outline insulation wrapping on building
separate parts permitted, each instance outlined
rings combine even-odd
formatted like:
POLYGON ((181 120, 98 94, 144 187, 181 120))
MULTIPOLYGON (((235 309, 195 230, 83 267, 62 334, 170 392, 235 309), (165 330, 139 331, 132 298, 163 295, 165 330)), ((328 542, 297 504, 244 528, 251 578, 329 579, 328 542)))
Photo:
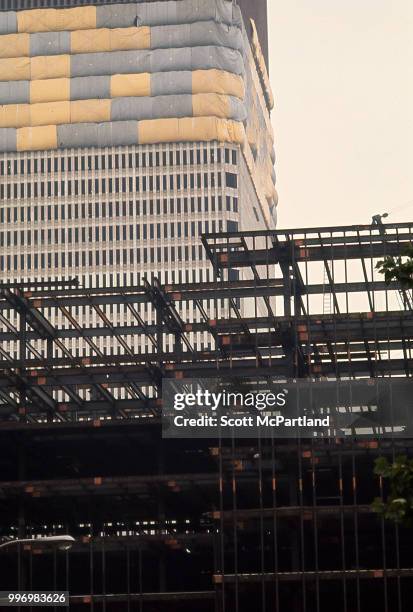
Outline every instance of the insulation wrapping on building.
POLYGON ((259 79, 263 80, 258 43, 254 45, 255 61, 246 35, 239 7, 230 0, 174 0, 158 2, 139 2, 118 5, 86 6, 67 9, 44 9, 0 12, 0 152, 43 150, 59 148, 215 140, 240 144, 251 149, 250 164, 253 175, 260 178, 262 198, 275 201, 271 167, 272 145, 260 132, 268 128, 262 117, 263 104, 254 91, 258 88, 268 96, 259 79))
POLYGON ((237 50, 242 50, 242 37, 240 29, 211 22, 209 23, 196 23, 174 26, 138 27, 110 29, 80 30, 72 32, 53 32, 30 34, 21 34, 3 35, 0 39, 0 58, 14 58, 62 55, 67 54, 72 55, 92 53, 133 50, 151 50, 212 45, 237 50))
POLYGON ((104 147, 109 146, 136 145, 169 142, 200 142, 216 141, 243 144, 245 137, 243 123, 211 117, 185 118, 180 119, 172 118, 136 121, 106 121, 102 123, 86 123, 38 126, 34 127, 12 128, 1 128, 0 152, 15 151, 31 151, 79 147, 84 147, 84 142, 88 142, 88 146, 104 147))
POLYGON ((213 46, 189 48, 159 49, 151 52, 139 50, 118 52, 55 56, 51 58, 46 56, 41 56, 33 58, 12 58, 0 59, 0 81, 13 80, 35 80, 67 77, 72 78, 84 76, 98 76, 135 73, 140 74, 146 72, 153 73, 162 72, 167 74, 171 71, 185 71, 217 69, 229 72, 236 75, 243 75, 244 69, 243 59, 240 52, 232 49, 213 46))
POLYGON ((71 101, 93 99, 140 97, 151 97, 180 94, 217 94, 235 97, 242 101, 245 96, 245 87, 242 77, 222 70, 213 69, 209 70, 181 71, 172 71, 165 73, 118 74, 114 75, 83 77, 27 80, 17 81, 0 81, 0 105, 21 104, 35 104, 43 102, 71 101))
MULTIPOLYGON (((243 123, 246 119, 242 25, 239 10, 228 0, 183 0, 167 2, 134 3, 126 5, 88 6, 71 9, 46 9, 0 13, 0 134, 2 150, 28 150, 70 146, 65 144, 65 134, 71 134, 70 125, 77 125, 78 146, 91 146, 87 135, 95 132, 79 124, 98 124, 102 135, 107 134, 108 145, 114 143, 113 130, 117 123, 151 121, 170 119, 175 121, 175 127, 170 126, 171 140, 177 139, 182 126, 180 119, 188 119, 199 140, 211 138, 194 118, 214 119, 201 124, 212 127, 215 136, 222 133, 224 141, 245 132, 243 126, 234 131, 230 122, 227 129, 215 129, 215 120, 243 123), (110 123, 108 131, 101 127, 110 123)), ((145 130, 145 141, 150 137, 157 143, 165 134, 157 134, 155 123, 145 130)), ((193 139, 186 128, 183 133, 189 140, 193 139)))
POLYGON ((242 20, 239 8, 229 0, 174 0, 166 1, 141 3, 137 2, 128 4, 77 7, 69 9, 38 9, 6 12, 0 13, 0 34, 49 32, 68 31, 98 28, 124 28, 136 25, 146 25, 151 26, 168 24, 172 25, 206 21, 212 21, 241 27, 242 20))
POLYGON ((234 97, 218 94, 183 94, 140 98, 134 97, 121 97, 114 99, 89 99, 74 101, 43 102, 32 104, 10 104, 0 106, 0 128, 21 127, 33 127, 54 124, 53 125, 113 121, 137 120, 163 118, 206 117, 216 117, 226 119, 231 119, 241 122, 246 119, 245 107, 241 101, 234 97))

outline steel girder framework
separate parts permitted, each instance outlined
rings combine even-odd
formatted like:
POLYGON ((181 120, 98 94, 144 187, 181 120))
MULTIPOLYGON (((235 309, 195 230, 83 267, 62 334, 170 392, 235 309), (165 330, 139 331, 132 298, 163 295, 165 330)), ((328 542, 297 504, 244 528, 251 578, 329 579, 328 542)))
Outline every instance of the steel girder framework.
POLYGON ((203 240, 215 273, 212 282, 161 286, 155 279, 138 287, 82 289, 72 280, 38 285, 27 283, 0 286, 0 518, 3 535, 33 536, 67 531, 78 537, 72 552, 47 554, 35 544, 28 550, 0 555, 0 564, 7 560, 4 588, 69 588, 73 610, 206 610, 224 612, 284 610, 287 605, 295 612, 325 612, 333 605, 341 612, 374 610, 408 612, 413 571, 411 534, 377 519, 371 511, 371 500, 385 494, 383 482, 373 476, 373 460, 380 455, 412 454, 411 440, 283 441, 267 440, 161 441, 162 378, 221 377, 259 380, 412 377, 412 326, 411 295, 396 284, 386 285, 374 266, 386 255, 397 255, 413 238, 413 224, 399 224, 208 235, 203 240))
POLYGON ((161 405, 160 390, 162 378, 187 378, 223 376, 272 379, 338 377, 411 376, 412 361, 410 340, 412 335, 411 296, 396 285, 387 286, 375 269, 376 262, 387 255, 399 254, 413 239, 413 229, 409 224, 209 235, 203 239, 216 274, 214 282, 196 285, 162 286, 155 280, 140 287, 87 290, 75 287, 0 287, 0 419, 39 421, 45 418, 62 420, 108 417, 125 418, 157 415, 161 405), (194 314, 190 320, 183 313, 189 306, 194 314), (204 336, 204 344, 193 342, 200 333, 204 336))

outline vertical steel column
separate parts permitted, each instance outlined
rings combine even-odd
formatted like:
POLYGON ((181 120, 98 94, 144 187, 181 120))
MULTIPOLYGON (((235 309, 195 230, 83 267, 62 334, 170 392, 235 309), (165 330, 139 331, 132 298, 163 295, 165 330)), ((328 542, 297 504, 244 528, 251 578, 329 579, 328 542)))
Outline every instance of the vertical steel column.
MULTIPOLYGON (((18 477, 19 481, 24 481, 26 478, 26 458, 25 437, 21 436, 18 441, 18 477)), ((24 552, 22 545, 18 544, 18 589, 22 591, 25 590, 27 581, 27 574, 25 565, 24 552)), ((18 507, 18 529, 17 531, 19 539, 24 539, 26 536, 26 523, 24 494, 21 492, 19 496, 18 507)))
MULTIPOLYGON (((17 371, 20 376, 23 377, 25 368, 26 356, 26 314, 23 312, 19 312, 19 358, 21 366, 17 371)), ((19 395, 19 421, 25 421, 26 415, 26 410, 25 403, 27 398, 25 390, 21 384, 19 395)))
MULTIPOLYGON (((166 559, 164 550, 162 550, 159 555, 159 586, 160 592, 166 592, 167 588, 166 559)), ((158 518, 159 524, 165 525, 166 518, 165 507, 164 492, 161 485, 158 490, 158 518)), ((162 476, 165 472, 164 459, 164 447, 160 439, 158 450, 158 474, 162 476)))

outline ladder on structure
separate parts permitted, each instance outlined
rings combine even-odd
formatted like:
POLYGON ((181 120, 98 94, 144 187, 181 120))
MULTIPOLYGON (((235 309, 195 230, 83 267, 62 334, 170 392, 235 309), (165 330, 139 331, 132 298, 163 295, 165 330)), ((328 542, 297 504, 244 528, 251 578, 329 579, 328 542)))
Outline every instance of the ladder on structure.
POLYGON ((332 296, 331 289, 328 276, 326 268, 324 270, 323 289, 323 315, 332 315, 332 296))

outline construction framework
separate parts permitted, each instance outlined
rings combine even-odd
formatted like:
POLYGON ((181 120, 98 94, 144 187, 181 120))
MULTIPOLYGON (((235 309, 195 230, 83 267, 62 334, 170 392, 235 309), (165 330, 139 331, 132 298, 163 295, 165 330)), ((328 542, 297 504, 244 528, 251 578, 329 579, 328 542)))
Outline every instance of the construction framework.
POLYGON ((83 289, 70 279, 57 283, 0 285, 0 524, 4 536, 28 537, 68 531, 78 539, 70 553, 43 554, 39 546, 9 554, 0 588, 69 589, 73 610, 210 610, 228 612, 283 610, 287 604, 295 612, 321 612, 334 606, 341 611, 407 612, 413 583, 412 535, 377 518, 370 509, 373 498, 385 496, 384 483, 372 473, 375 457, 413 453, 410 439, 282 440, 161 440, 162 379, 211 378, 273 382, 296 380, 352 380, 391 377, 404 380, 412 377, 412 294, 395 283, 387 285, 376 269, 377 260, 398 255, 413 241, 413 223, 398 224, 210 234, 202 239, 214 271, 214 282, 168 286, 145 282, 139 287, 83 289), (146 350, 133 351, 132 337, 146 338, 146 350), (186 304, 195 304, 198 316, 188 322, 186 304), (106 350, 100 348, 99 339, 110 338, 106 350), (199 335, 207 334, 208 342, 199 342, 199 335), (96 318, 83 317, 88 309, 96 318), (95 320, 87 327, 81 320, 95 320))

